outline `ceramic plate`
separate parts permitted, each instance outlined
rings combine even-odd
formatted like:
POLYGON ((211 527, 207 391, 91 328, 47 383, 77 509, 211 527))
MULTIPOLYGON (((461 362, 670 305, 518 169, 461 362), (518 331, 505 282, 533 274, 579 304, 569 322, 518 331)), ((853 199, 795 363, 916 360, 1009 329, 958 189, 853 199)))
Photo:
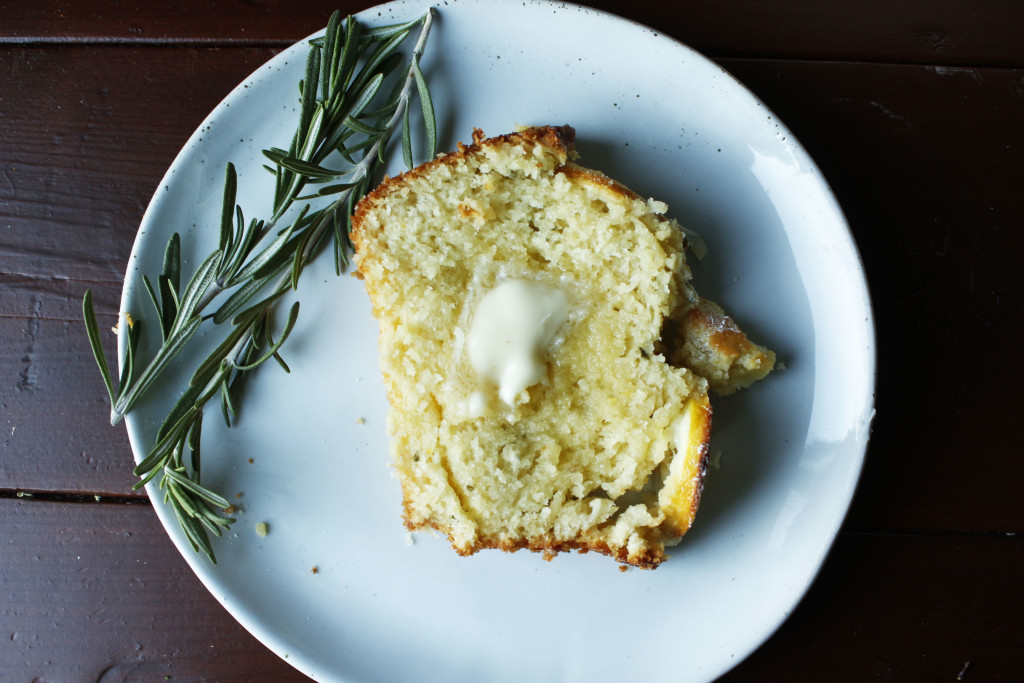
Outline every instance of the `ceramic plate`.
MULTIPOLYGON (((695 528, 657 571, 622 571, 605 556, 564 554, 547 563, 538 554, 489 552, 458 558, 441 537, 407 534, 400 521, 400 487, 389 471, 385 425, 386 401, 376 362, 376 327, 360 280, 335 274, 328 254, 303 275, 299 323, 284 351, 291 375, 269 365, 253 377, 238 426, 227 430, 213 410, 204 423, 204 483, 238 501, 241 512, 233 531, 216 543, 217 567, 192 552, 167 509, 155 504, 168 532, 206 586, 249 631, 299 670, 320 681, 711 680, 756 649, 794 609, 824 560, 848 507, 862 464, 873 408, 873 324, 861 263, 839 207, 815 164, 774 115, 720 67, 656 31, 600 12, 561 3, 449 0, 441 5, 423 64, 436 101, 441 148, 469 139, 473 126, 498 135, 520 124, 573 124, 582 164, 603 169, 640 193, 668 202, 671 214, 704 236, 711 253, 694 267, 697 289, 729 309, 753 337, 775 348, 786 367, 750 390, 715 400, 711 467, 695 528), (253 531, 260 521, 270 525, 267 537, 253 531)), ((307 51, 305 40, 273 59, 232 92, 195 133, 169 170, 145 216, 128 269, 122 309, 148 315, 141 274, 156 274, 169 233, 182 232, 187 267, 193 267, 216 245, 224 165, 231 160, 239 170, 240 202, 248 216, 269 216, 270 177, 262 168, 261 147, 287 147, 296 115, 296 94, 307 51)), ((137 456, 149 447, 194 358, 184 357, 161 390, 128 417, 129 434, 137 456)), ((394 23, 421 15, 422 4, 399 2, 363 13, 369 24, 394 23)))

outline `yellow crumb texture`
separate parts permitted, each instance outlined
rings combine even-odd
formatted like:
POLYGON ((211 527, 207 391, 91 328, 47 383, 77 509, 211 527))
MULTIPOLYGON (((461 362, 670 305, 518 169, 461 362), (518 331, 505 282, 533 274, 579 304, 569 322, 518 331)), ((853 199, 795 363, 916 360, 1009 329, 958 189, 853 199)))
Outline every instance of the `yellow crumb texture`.
MULTIPOLYGON (((680 335, 688 312, 704 305, 690 283, 683 233, 660 202, 644 199, 602 174, 576 165, 572 128, 535 127, 488 140, 477 130, 472 144, 387 181, 360 202, 353 220, 356 261, 380 325, 380 358, 390 406, 388 425, 392 460, 402 486, 405 523, 408 529, 434 528, 446 534, 457 553, 469 554, 485 548, 530 549, 549 557, 566 550, 596 551, 637 567, 655 568, 691 526, 703 488, 710 423, 709 382, 728 387, 730 379, 707 377, 674 360, 679 354, 675 340, 662 339, 664 328, 680 335), (520 393, 512 406, 493 399, 482 412, 466 408, 482 383, 467 358, 466 336, 480 298, 507 279, 528 280, 563 292, 570 312, 551 347, 544 351, 544 377, 520 393)), ((766 356, 742 364, 762 364, 744 373, 741 383, 770 367, 766 356)))

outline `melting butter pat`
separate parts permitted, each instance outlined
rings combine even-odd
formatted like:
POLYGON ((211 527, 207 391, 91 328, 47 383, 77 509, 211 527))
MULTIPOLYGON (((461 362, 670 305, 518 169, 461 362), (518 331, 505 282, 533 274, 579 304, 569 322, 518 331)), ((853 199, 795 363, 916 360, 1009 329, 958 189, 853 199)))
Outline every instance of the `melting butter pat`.
MULTIPOLYGON (((467 339, 467 347, 469 359, 480 380, 497 386, 500 399, 509 407, 514 407, 517 395, 542 379, 545 371, 542 355, 568 317, 569 310, 567 298, 561 290, 538 283, 510 278, 483 295, 477 306, 467 339)), ((470 412, 478 416, 483 413, 483 394, 478 390, 471 399, 470 412)))

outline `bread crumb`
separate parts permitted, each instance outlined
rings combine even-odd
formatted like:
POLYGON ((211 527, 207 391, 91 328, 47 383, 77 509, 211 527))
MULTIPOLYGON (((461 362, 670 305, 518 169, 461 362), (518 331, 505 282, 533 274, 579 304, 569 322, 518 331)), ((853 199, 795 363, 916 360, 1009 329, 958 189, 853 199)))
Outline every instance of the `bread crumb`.
POLYGON ((411 546, 415 545, 415 538, 412 532, 406 532, 405 539, 406 545, 411 546))
POLYGON ((253 464, 254 463, 254 459, 253 458, 249 458, 248 461, 249 464, 253 464))
POLYGON ((240 499, 243 497, 244 493, 242 492, 238 492, 235 497, 236 499, 240 499))
POLYGON ((269 533, 269 527, 268 523, 264 522, 260 522, 255 525, 255 531, 258 536, 262 537, 266 537, 269 533))
POLYGON ((362 417, 360 417, 356 419, 356 423, 360 425, 364 424, 365 423, 365 419, 362 417))
POLYGON ((315 575, 319 573, 319 571, 318 566, 314 565, 311 569, 310 572, 315 575))

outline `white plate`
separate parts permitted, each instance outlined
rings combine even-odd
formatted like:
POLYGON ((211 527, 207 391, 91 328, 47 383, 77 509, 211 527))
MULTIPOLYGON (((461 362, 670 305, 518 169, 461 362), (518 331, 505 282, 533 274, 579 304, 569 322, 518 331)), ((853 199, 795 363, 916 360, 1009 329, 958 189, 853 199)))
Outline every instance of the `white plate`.
MULTIPOLYGON (((620 572, 614 561, 594 555, 561 555, 549 564, 533 553, 484 552, 471 558, 456 557, 444 539, 421 534, 411 543, 400 522, 400 488, 388 471, 384 394, 376 363, 376 327, 359 280, 334 276, 330 258, 321 258, 303 278, 299 325, 284 349, 292 374, 268 366, 253 379, 240 426, 227 430, 212 409, 204 426, 204 482, 239 501, 243 510, 233 532, 216 544, 217 568, 193 553, 164 507, 155 506, 168 532, 206 586, 249 631, 300 670, 321 681, 711 680, 739 662, 768 637, 794 608, 817 572, 845 516, 862 464, 873 408, 873 324, 861 263, 839 207, 817 168, 788 130, 722 68, 653 30, 599 12, 560 3, 449 0, 441 5, 423 63, 436 103, 443 149, 468 138, 474 125, 493 135, 520 124, 571 123, 577 130, 582 163, 603 169, 641 193, 669 202, 671 213, 706 237, 711 255, 693 267, 699 291, 725 305, 754 337, 774 347, 787 368, 746 392, 716 400, 711 452, 720 455, 720 468, 711 470, 695 528, 659 570, 620 572), (270 523, 265 539, 253 532, 256 522, 270 523)), ((212 113, 172 165, 145 216, 127 274, 123 308, 150 317, 140 274, 156 274, 169 232, 181 231, 191 265, 215 247, 225 163, 236 163, 246 216, 268 216, 270 177, 262 169, 261 146, 287 146, 306 49, 303 41, 258 70, 212 113)), ((136 456, 147 449, 174 396, 170 389, 138 407, 127 422, 136 456)), ((419 2, 390 4, 361 15, 369 23, 392 23, 421 14, 419 2)))

